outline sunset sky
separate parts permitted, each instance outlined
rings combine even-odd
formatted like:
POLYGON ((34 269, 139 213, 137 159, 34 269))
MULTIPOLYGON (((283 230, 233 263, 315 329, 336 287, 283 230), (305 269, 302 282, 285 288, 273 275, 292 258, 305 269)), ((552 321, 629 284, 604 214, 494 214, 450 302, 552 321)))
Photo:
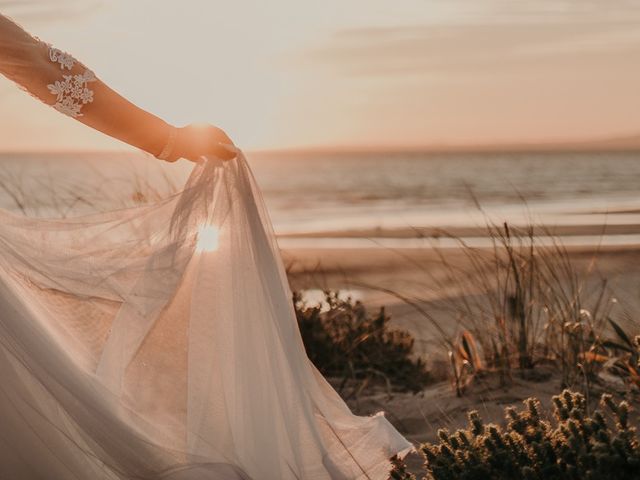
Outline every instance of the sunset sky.
MULTIPOLYGON (((113 88, 137 104, 178 125, 207 120, 227 130, 237 144, 245 148, 278 148, 320 146, 408 147, 597 139, 640 132, 640 1, 562 0, 266 0, 179 0, 26 0, 18 2, 0 0, 0 10, 40 37, 77 56, 113 88)), ((121 149, 122 145, 39 104, 4 79, 0 79, 0 149, 121 149)))

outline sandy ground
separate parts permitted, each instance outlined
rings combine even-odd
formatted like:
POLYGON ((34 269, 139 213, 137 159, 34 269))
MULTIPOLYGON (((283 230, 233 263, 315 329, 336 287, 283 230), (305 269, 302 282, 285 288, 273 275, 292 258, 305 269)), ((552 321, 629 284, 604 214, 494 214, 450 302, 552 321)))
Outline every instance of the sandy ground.
MULTIPOLYGON (((441 257, 432 248, 394 250, 379 248, 351 249, 298 248, 283 250, 283 257, 293 289, 340 289, 350 291, 372 308, 384 305, 392 318, 393 325, 410 330, 416 338, 416 352, 435 364, 445 351, 439 336, 424 316, 388 291, 395 291, 407 296, 413 294, 422 299, 419 305, 435 318, 439 318, 448 332, 453 333, 459 327, 437 306, 444 296, 455 295, 455 291, 444 288, 438 283, 446 274, 441 257)), ((503 408, 509 404, 521 405, 521 401, 533 395, 539 397, 545 407, 549 407, 550 398, 561 391, 560 379, 551 367, 542 367, 535 370, 541 374, 532 379, 514 378, 510 388, 499 387, 496 377, 474 380, 466 395, 458 399, 448 381, 435 384, 416 395, 379 393, 348 401, 353 409, 361 415, 384 410, 387 416, 407 438, 416 443, 435 440, 437 429, 443 427, 454 429, 465 426, 467 411, 477 409, 486 421, 501 423, 504 417, 503 408)), ((633 332, 640 332, 640 318, 634 314, 640 310, 640 246, 604 247, 591 246, 567 249, 575 270, 585 273, 585 288, 598 288, 604 278, 617 301, 611 315, 633 332)), ((445 253, 446 261, 463 267, 468 264, 468 258, 461 249, 447 249, 445 253)), ((422 462, 421 456, 413 455, 408 458, 409 465, 417 472, 422 462)))
MULTIPOLYGON (((431 386, 418 394, 394 394, 390 396, 383 392, 367 395, 357 400, 348 401, 352 410, 362 415, 372 414, 383 410, 386 416, 406 438, 417 446, 425 442, 438 443, 437 432, 442 427, 452 432, 468 426, 468 413, 473 410, 477 410, 485 424, 491 423, 504 425, 505 407, 512 405, 520 411, 523 407, 523 401, 532 396, 540 399, 543 415, 553 416, 552 397, 561 391, 559 377, 552 367, 539 367, 534 371, 535 376, 525 379, 514 376, 510 381, 508 387, 502 387, 496 374, 488 374, 474 379, 461 397, 457 397, 448 382, 442 382, 431 386)), ((424 458, 418 453, 411 453, 405 460, 411 471, 416 475, 424 471, 423 467, 424 458)), ((596 406, 598 395, 590 401, 592 408, 596 406)))
MULTIPOLYGON (((385 306, 395 325, 410 330, 416 338, 416 348, 419 354, 430 355, 438 338, 429 322, 411 306, 390 292, 395 292, 420 299, 418 303, 450 331, 456 330, 448 315, 440 311, 437 302, 456 293, 441 286, 446 282, 447 269, 438 253, 432 248, 392 250, 381 248, 353 249, 284 249, 282 255, 289 274, 292 289, 339 289, 351 292, 372 308, 385 306)), ((640 246, 614 247, 594 247, 569 247, 568 252, 575 269, 585 280, 585 291, 596 291, 606 279, 608 289, 618 302, 611 315, 620 323, 640 332, 640 318, 634 313, 640 311, 640 246)), ((466 268, 469 262, 467 254, 460 249, 447 249, 442 254, 450 264, 466 268)))

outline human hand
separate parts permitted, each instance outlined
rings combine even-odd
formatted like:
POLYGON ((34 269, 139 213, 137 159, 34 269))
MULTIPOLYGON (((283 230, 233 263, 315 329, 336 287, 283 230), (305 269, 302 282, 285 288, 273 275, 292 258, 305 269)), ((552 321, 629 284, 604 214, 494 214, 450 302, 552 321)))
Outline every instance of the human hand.
POLYGON ((212 155, 223 160, 230 160, 236 157, 236 152, 234 144, 224 131, 212 125, 206 124, 193 124, 177 129, 177 133, 174 147, 166 160, 172 162, 182 158, 195 162, 199 161, 202 156, 212 155))

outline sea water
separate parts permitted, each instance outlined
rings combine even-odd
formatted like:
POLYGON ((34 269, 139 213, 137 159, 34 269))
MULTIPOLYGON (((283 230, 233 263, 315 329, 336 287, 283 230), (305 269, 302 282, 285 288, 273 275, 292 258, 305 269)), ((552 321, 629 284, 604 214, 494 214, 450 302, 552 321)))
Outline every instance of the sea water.
MULTIPOLYGON (((387 153, 346 153, 248 153, 247 157, 263 194, 277 233, 340 237, 340 232, 362 231, 365 238, 378 237, 387 242, 390 231, 405 230, 404 236, 411 236, 411 229, 425 227, 461 227, 479 225, 487 221, 519 223, 535 222, 550 225, 640 225, 640 154, 633 152, 564 153, 387 153)), ((66 216, 129 206, 154 200, 180 188, 187 176, 191 165, 185 161, 170 165, 137 153, 120 152, 116 153, 0 153, 0 207, 36 216, 66 216)), ((316 244, 331 245, 331 241, 316 239, 316 244)), ((623 242, 635 243, 628 234, 623 242)), ((313 245, 314 240, 307 239, 305 244, 313 245)))

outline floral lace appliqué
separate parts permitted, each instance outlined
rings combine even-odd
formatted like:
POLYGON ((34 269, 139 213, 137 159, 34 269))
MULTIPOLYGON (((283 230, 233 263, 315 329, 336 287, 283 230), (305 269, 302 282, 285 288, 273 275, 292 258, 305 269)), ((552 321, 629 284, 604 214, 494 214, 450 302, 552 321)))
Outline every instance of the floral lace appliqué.
POLYGON ((66 69, 71 70, 74 65, 76 61, 72 56, 54 47, 49 47, 49 56, 51 61, 60 63, 60 66, 62 70, 66 69))
MULTIPOLYGON (((93 92, 87 84, 96 80, 94 73, 87 68, 84 73, 72 75, 63 75, 61 80, 56 81, 52 84, 46 86, 52 94, 56 95, 56 103, 52 106, 60 112, 75 118, 83 115, 81 111, 83 105, 93 102, 93 92)), ((70 55, 50 46, 49 51, 50 61, 59 63, 61 70, 71 70, 77 61, 70 55)))

